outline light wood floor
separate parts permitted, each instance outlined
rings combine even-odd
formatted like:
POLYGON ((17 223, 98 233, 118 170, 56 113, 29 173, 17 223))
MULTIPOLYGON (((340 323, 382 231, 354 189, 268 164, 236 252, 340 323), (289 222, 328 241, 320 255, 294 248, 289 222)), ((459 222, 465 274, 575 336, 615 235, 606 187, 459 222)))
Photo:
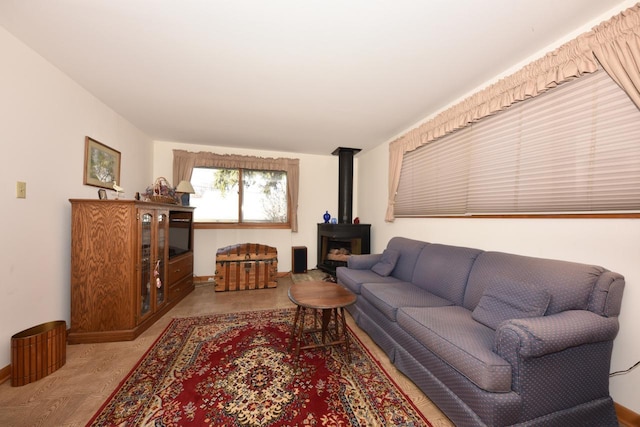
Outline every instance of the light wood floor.
MULTIPOLYGON (((212 285, 197 286, 194 291, 134 341, 110 343, 67 345, 67 363, 56 372, 36 382, 19 387, 11 387, 9 380, 0 385, 0 426, 84 426, 167 326, 172 318, 205 314, 293 307, 286 294, 291 283, 290 277, 283 277, 277 288, 236 292, 216 293, 212 285)), ((405 392, 435 427, 454 426, 424 394, 390 364, 385 354, 348 317, 349 325, 405 392)))

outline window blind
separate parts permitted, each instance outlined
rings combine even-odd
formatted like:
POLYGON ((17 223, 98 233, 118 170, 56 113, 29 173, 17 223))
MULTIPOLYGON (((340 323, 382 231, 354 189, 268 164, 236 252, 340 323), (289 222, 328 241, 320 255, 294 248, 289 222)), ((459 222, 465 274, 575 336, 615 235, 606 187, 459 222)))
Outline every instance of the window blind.
POLYGON ((604 71, 598 71, 559 86, 538 97, 516 104, 506 110, 405 154, 395 204, 395 215, 401 217, 437 215, 587 213, 615 213, 640 211, 640 112, 627 96, 604 71))

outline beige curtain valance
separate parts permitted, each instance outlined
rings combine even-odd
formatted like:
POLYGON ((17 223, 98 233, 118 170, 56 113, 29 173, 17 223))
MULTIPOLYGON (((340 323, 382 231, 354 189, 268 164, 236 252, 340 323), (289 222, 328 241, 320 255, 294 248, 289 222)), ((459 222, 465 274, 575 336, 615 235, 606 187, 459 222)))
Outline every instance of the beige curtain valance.
POLYGON ((394 221, 394 210, 395 196, 398 186, 404 153, 414 150, 428 143, 469 125, 483 118, 503 110, 513 104, 536 96, 559 84, 578 77, 586 73, 591 73, 602 67, 627 93, 640 109, 640 4, 635 5, 526 66, 517 72, 476 93, 391 142, 389 146, 389 173, 388 204, 385 221, 394 221))
POLYGON ((266 170, 285 171, 287 174, 287 187, 289 198, 291 217, 291 231, 298 232, 298 222, 297 217, 299 182, 299 159, 279 158, 266 158, 251 156, 228 154, 218 154, 210 152, 191 152, 183 150, 173 150, 174 157, 173 164, 173 181, 178 182, 191 179, 191 175, 194 167, 240 168, 259 170, 266 170))

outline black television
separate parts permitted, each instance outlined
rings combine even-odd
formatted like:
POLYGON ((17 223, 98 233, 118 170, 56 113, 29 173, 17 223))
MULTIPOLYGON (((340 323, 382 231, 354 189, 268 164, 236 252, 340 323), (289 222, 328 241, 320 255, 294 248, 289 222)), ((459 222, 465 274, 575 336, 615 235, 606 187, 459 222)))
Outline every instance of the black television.
POLYGON ((169 257, 170 258, 192 251, 192 212, 171 211, 169 214, 169 257))

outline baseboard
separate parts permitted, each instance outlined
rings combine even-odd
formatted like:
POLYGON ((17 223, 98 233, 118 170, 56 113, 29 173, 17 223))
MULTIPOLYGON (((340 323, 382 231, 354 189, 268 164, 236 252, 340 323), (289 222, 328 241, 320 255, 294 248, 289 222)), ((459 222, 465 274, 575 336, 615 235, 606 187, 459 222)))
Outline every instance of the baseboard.
MULTIPOLYGON (((194 276, 193 280, 195 285, 201 285, 210 283, 214 283, 214 276, 194 276)), ((277 277, 280 278, 288 276, 292 273, 290 272, 277 272, 277 277)))
POLYGON ((199 285, 199 284, 212 283, 214 282, 214 276, 194 276, 193 278, 194 284, 199 285))
POLYGON ((620 425, 624 427, 640 427, 640 414, 636 413, 633 411, 625 407, 614 402, 616 412, 620 425))
POLYGON ((11 365, 7 365, 7 366, 1 369, 0 370, 0 384, 1 384, 10 379, 11 375, 11 365))

